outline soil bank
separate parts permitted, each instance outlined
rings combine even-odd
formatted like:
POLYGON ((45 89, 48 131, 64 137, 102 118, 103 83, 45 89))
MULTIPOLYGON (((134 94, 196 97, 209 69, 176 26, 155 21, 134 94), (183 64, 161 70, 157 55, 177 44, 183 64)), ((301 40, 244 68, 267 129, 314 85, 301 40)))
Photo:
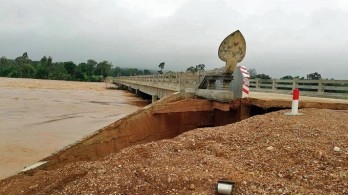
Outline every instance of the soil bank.
POLYGON ((95 161, 82 161, 72 162, 56 169, 50 170, 39 170, 33 175, 19 174, 13 177, 0 181, 0 194, 215 194, 215 186, 217 181, 224 178, 236 182, 236 194, 348 194, 348 126, 347 122, 348 114, 347 110, 309 109, 300 109, 305 115, 297 117, 283 115, 290 110, 283 110, 262 115, 258 115, 230 125, 210 128, 199 128, 182 134, 172 139, 153 142, 132 146, 95 161))

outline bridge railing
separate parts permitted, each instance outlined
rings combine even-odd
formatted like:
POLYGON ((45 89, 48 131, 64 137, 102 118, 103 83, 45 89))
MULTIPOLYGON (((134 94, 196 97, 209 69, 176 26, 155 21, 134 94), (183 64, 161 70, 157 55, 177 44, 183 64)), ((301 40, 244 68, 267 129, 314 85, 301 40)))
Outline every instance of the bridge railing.
MULTIPOLYGON (((292 80, 272 79, 250 79, 250 90, 253 91, 269 92, 290 94, 294 88, 299 88, 302 94, 311 96, 328 97, 332 97, 339 98, 348 99, 348 80, 302 80, 296 79, 292 80)), ((118 77, 114 78, 114 80, 121 80, 131 82, 135 82, 147 85, 155 86, 164 88, 169 89, 175 91, 180 91, 184 90, 188 88, 196 88, 203 79, 206 73, 204 72, 197 72, 193 73, 189 72, 179 72, 177 73, 161 74, 118 77)))
POLYGON ((250 79, 250 90, 254 91, 258 91, 282 93, 290 93, 295 88, 299 88, 302 94, 314 96, 324 96, 322 97, 328 96, 341 98, 348 99, 348 80, 302 80, 296 79, 292 80, 272 79, 250 79))
POLYGON ((193 73, 187 72, 180 72, 176 73, 162 74, 147 75, 131 76, 127 76, 115 77, 114 80, 126 81, 131 82, 140 82, 147 85, 154 85, 167 88, 171 88, 177 90, 177 91, 181 90, 185 90, 187 88, 196 88, 202 80, 204 78, 205 72, 197 72, 193 73))

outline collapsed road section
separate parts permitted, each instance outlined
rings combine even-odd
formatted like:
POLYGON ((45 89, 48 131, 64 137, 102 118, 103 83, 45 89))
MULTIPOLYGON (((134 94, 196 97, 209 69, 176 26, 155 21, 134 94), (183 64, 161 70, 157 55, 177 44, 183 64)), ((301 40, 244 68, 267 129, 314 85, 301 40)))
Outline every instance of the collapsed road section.
MULTIPOLYGON (((264 113, 285 109, 291 107, 291 101, 286 101, 264 100, 249 98, 237 99, 228 103, 222 103, 211 100, 195 98, 191 95, 187 93, 178 93, 168 96, 125 117, 99 130, 86 138, 63 149, 40 161, 46 163, 39 163, 40 166, 36 166, 32 169, 26 169, 25 174, 32 175, 39 170, 52 170, 72 162, 85 161, 94 161, 104 157, 112 153, 116 153, 127 147, 159 140, 173 138, 185 132, 196 128, 222 126, 243 120, 255 115, 266 114, 264 113)), ((301 108, 318 108, 339 109, 348 110, 348 104, 321 103, 313 102, 303 101, 299 104, 301 108)))

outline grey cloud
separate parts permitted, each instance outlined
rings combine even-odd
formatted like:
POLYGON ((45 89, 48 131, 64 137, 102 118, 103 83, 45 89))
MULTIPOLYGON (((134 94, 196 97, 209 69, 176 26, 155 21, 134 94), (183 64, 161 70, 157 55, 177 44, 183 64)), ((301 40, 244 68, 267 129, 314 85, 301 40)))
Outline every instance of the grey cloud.
POLYGON ((348 16, 347 8, 336 6, 335 1, 329 3, 320 0, 311 11, 307 11, 315 1, 311 1, 302 8, 290 1, 280 1, 268 0, 263 4, 259 4, 255 1, 244 1, 239 7, 237 1, 204 1, 192 0, 186 2, 182 1, 176 10, 167 16, 156 17, 149 15, 150 11, 142 12, 138 9, 125 8, 123 4, 128 1, 79 1, 58 0, 50 1, 39 0, 31 1, 9 0, 0 0, 0 56, 5 56, 13 58, 27 51, 31 59, 39 59, 44 55, 50 55, 57 61, 73 60, 77 63, 91 58, 100 61, 105 59, 113 62, 114 65, 156 69, 158 64, 162 61, 166 61, 166 68, 173 70, 184 70, 189 66, 204 63, 208 69, 220 67, 225 64, 217 58, 217 50, 220 43, 226 36, 235 30, 240 29, 247 41, 247 54, 242 64, 248 67, 255 68, 261 73, 266 73, 274 77, 278 77, 290 74, 303 76, 314 71, 320 72, 324 77, 342 79, 346 79, 347 65, 348 39, 346 35, 348 31, 348 25, 345 21, 348 16))

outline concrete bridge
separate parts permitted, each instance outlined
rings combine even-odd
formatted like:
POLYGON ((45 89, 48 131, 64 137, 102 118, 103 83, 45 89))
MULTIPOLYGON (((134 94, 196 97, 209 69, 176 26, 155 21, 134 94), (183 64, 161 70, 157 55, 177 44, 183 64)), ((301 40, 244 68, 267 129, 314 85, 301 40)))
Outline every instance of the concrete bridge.
MULTIPOLYGON (((122 86, 130 91, 139 95, 150 95, 153 101, 173 93, 181 91, 192 92, 196 89, 206 74, 206 72, 198 72, 194 73, 182 72, 180 73, 163 74, 119 77, 114 77, 113 82, 118 85, 122 86)), ((348 99, 348 80, 301 80, 297 79, 291 80, 271 79, 267 80, 261 79, 250 79, 250 85, 251 97, 265 96, 265 95, 260 94, 265 92, 279 94, 291 94, 294 88, 299 88, 302 95, 314 97, 336 98, 341 99, 348 99)), ((221 84, 217 83, 217 89, 221 88, 221 84)))
MULTIPOLYGON (((52 170, 71 162, 88 161, 94 161, 103 158, 112 153, 117 153, 126 147, 158 140, 172 138, 184 132, 194 129, 199 128, 221 126, 240 121, 253 116, 278 110, 291 108, 291 95, 277 93, 261 93, 254 90, 265 90, 275 91, 289 87, 284 81, 279 83, 274 79, 271 84, 266 84, 261 81, 256 81, 257 85, 249 98, 236 98, 229 102, 222 102, 196 97, 194 93, 174 93, 177 92, 194 92, 204 77, 204 73, 195 74, 189 73, 176 73, 172 74, 125 77, 118 77, 114 79, 114 83, 140 95, 151 95, 154 100, 158 98, 161 99, 105 127, 76 143, 55 153, 22 171, 28 175, 35 175, 35 172, 41 169, 52 170)), ((313 108, 343 110, 348 110, 348 100, 338 99, 307 97, 302 97, 299 108, 313 108)), ((302 87, 301 81, 292 81, 292 86, 302 87)), ((305 85, 305 87, 315 88, 310 85, 305 85)), ((326 89, 333 89, 324 87, 324 94, 326 89)), ((217 88, 222 87, 217 84, 217 88)), ((325 81, 322 85, 326 86, 325 81)), ((339 88, 344 90, 347 88, 339 88)))
POLYGON ((120 77, 116 77, 113 79, 113 83, 123 87, 134 93, 138 95, 150 95, 153 101, 157 100, 158 98, 162 98, 175 92, 184 91, 194 91, 198 86, 204 77, 205 73, 198 73, 194 74, 190 73, 173 73, 171 74, 167 74, 145 75, 138 76, 120 77))

